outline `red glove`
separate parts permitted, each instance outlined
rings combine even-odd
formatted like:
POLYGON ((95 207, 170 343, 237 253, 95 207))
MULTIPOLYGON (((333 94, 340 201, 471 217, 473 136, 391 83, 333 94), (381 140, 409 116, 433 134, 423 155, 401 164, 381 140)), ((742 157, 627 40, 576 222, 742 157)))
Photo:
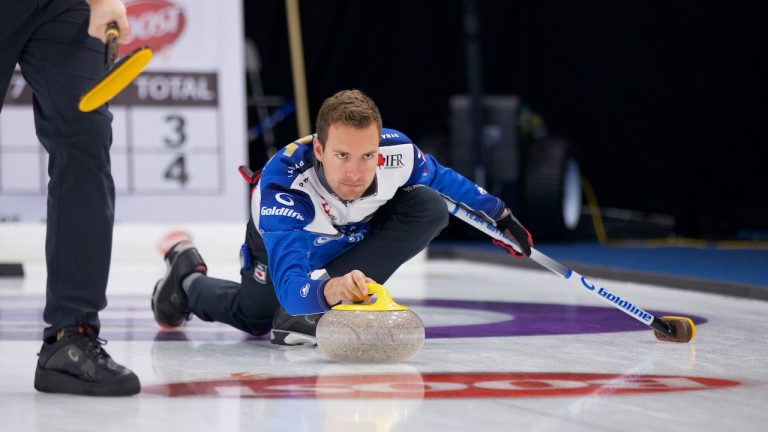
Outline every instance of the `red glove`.
POLYGON ((524 256, 530 256, 533 243, 532 237, 529 231, 524 227, 520 223, 512 214, 511 212, 507 210, 508 214, 496 222, 496 227, 507 237, 514 240, 523 252, 521 253, 505 243, 496 239, 492 239, 492 243, 504 249, 509 253, 520 258, 524 256))

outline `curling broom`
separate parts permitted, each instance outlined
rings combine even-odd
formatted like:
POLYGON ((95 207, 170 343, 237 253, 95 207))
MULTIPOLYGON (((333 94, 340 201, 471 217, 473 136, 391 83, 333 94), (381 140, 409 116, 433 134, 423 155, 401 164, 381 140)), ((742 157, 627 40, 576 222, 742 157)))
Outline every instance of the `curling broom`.
MULTIPOLYGON (((652 328, 657 339, 663 341, 687 343, 694 339, 696 331, 694 323, 689 317, 671 316, 656 317, 631 302, 625 297, 616 294, 594 284, 573 269, 565 266, 545 255, 532 247, 530 259, 567 280, 608 302, 613 306, 652 328)), ((520 253, 520 249, 517 244, 503 235, 493 222, 476 214, 459 204, 443 196, 450 213, 490 236, 512 247, 520 253)))
POLYGON ((143 70, 152 58, 153 54, 152 50, 146 46, 138 48, 115 63, 118 53, 118 44, 119 32, 117 24, 113 22, 108 25, 106 30, 107 40, 105 48, 105 63, 108 69, 106 73, 98 80, 81 96, 78 107, 81 112, 90 112, 100 107, 118 94, 134 80, 143 70))

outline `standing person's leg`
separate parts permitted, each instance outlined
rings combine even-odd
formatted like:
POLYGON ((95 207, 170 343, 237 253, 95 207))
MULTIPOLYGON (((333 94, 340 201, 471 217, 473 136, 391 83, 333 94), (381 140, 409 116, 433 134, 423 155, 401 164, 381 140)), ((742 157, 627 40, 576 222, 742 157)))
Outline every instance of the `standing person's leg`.
POLYGON ((3 12, 0 16, 0 111, 1 113, 5 94, 12 75, 26 42, 33 32, 36 25, 35 12, 38 6, 35 2, 11 0, 0 0, 0 8, 3 12))
POLYGON ((38 14, 41 23, 25 48, 20 61, 22 73, 34 92, 35 125, 38 137, 49 154, 48 212, 46 246, 48 276, 45 321, 50 325, 43 335, 48 339, 63 327, 84 324, 99 328, 98 312, 106 306, 106 290, 111 254, 114 207, 114 186, 110 170, 111 122, 113 118, 105 106, 92 113, 82 113, 77 108, 79 97, 104 71, 103 43, 87 35, 89 9, 85 2, 66 1, 61 3, 78 3, 63 12, 53 1, 38 14))
POLYGON ((48 215, 46 245, 46 257, 48 274, 46 306, 43 317, 49 326, 44 333, 45 342, 39 357, 35 386, 40 391, 108 395, 136 394, 140 388, 138 378, 130 371, 114 362, 103 349, 97 337, 100 327, 98 312, 106 306, 106 290, 111 254, 115 191, 110 169, 111 115, 106 107, 90 113, 82 113, 77 108, 78 99, 84 90, 104 72, 102 42, 88 36, 89 8, 85 1, 62 0, 47 3, 36 13, 37 27, 24 49, 19 62, 24 76, 33 89, 35 120, 38 138, 49 153, 48 215))

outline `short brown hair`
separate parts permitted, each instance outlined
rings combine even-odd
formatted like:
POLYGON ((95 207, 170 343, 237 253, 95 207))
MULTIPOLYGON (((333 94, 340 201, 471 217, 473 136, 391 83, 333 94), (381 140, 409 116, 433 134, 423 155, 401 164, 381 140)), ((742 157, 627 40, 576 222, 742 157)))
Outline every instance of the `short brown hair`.
POLYGON ((334 123, 340 123, 360 129, 364 128, 375 122, 380 133, 382 126, 382 121, 378 108, 372 99, 359 90, 344 90, 338 92, 324 101, 319 111, 316 121, 316 131, 318 140, 324 149, 330 126, 334 123))

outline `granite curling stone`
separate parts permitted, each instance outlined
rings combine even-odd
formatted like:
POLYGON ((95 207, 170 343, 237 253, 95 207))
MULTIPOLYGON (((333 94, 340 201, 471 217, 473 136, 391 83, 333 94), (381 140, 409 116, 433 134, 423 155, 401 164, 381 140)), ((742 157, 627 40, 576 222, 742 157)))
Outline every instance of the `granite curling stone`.
POLYGON ((369 304, 343 304, 335 306, 323 315, 318 323, 316 331, 316 340, 319 348, 328 357, 337 361, 360 363, 391 363, 409 359, 421 350, 425 337, 424 325, 420 318, 406 307, 395 303, 385 288, 380 284, 368 283, 369 293, 377 295, 375 301, 369 304))

